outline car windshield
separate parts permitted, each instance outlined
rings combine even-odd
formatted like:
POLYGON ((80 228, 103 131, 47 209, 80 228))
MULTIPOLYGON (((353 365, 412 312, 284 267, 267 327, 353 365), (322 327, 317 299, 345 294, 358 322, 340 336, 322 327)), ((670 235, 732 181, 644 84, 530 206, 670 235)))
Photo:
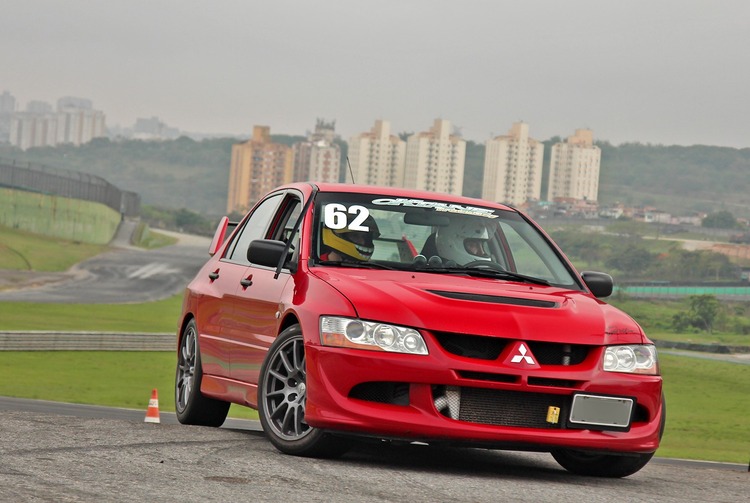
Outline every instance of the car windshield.
POLYGON ((432 272, 438 274, 459 274, 578 288, 577 283, 567 266, 540 232, 516 212, 488 207, 449 203, 426 199, 413 199, 375 194, 319 193, 316 198, 313 246, 313 255, 316 265, 355 267, 432 272))

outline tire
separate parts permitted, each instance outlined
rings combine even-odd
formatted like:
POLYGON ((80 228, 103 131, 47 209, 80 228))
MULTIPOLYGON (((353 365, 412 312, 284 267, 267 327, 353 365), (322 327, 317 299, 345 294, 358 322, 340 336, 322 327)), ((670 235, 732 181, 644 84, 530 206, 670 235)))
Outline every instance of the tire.
POLYGON ((231 403, 206 397, 200 393, 200 388, 203 374, 202 370, 197 327, 194 320, 190 320, 183 331, 179 347, 175 381, 175 408, 177 419, 183 424, 219 427, 224 423, 231 403))
POLYGON ((259 380, 258 407, 259 418, 265 434, 271 443, 281 452, 292 455, 311 457, 338 457, 348 450, 349 446, 346 440, 310 426, 304 420, 306 400, 306 372, 303 333, 298 325, 293 325, 282 332, 273 343, 262 365, 259 380))
POLYGON ((628 455, 606 454, 594 454, 572 450, 556 450, 551 452, 552 456, 562 467, 571 472, 580 475, 602 477, 620 478, 634 474, 646 465, 655 453, 628 455))
MULTIPOLYGON (((619 478, 631 475, 643 468, 651 459, 655 453, 635 454, 595 454, 572 450, 556 450, 551 452, 552 456, 562 467, 571 472, 581 475, 590 476, 619 478)), ((666 405, 664 396, 662 393, 662 413, 659 438, 663 437, 666 421, 666 405)))

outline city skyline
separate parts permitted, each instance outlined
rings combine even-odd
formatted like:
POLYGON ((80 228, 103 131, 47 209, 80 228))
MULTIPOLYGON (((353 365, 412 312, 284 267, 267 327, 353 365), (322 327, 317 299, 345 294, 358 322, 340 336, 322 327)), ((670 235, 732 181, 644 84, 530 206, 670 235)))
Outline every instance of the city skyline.
POLYGON ((275 131, 304 135, 315 116, 334 120, 343 139, 369 129, 374 118, 389 119, 396 133, 416 131, 436 118, 449 118, 467 140, 481 143, 503 132, 507 124, 521 121, 534 124, 536 138, 544 140, 581 128, 595 129, 599 140, 619 144, 630 142, 662 144, 750 147, 750 104, 745 95, 750 86, 750 70, 741 64, 748 41, 744 20, 750 15, 750 3, 735 1, 600 2, 592 0, 509 2, 480 0, 466 5, 445 1, 380 2, 368 6, 333 0, 315 3, 227 1, 211 4, 186 0, 177 7, 165 1, 95 2, 77 0, 61 3, 48 0, 7 0, 0 18, 0 91, 10 90, 22 104, 34 100, 53 102, 59 96, 85 96, 106 113, 108 126, 128 126, 143 117, 156 117, 181 131, 249 136, 254 124, 270 124, 275 131))

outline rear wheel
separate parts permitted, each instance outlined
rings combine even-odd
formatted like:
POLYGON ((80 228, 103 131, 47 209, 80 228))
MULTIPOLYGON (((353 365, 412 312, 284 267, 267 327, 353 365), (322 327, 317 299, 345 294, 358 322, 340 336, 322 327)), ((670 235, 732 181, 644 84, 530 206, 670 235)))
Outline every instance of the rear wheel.
POLYGON ((274 446, 282 452, 293 455, 315 457, 333 457, 341 455, 349 449, 345 440, 310 426, 305 421, 305 410, 307 390, 304 343, 301 328, 297 325, 293 325, 281 333, 271 347, 261 369, 259 384, 258 413, 264 432, 274 446))
POLYGON ((200 389, 203 374, 202 370, 197 328, 193 319, 186 326, 182 334, 179 348, 175 382, 175 405, 176 415, 180 423, 185 424, 209 426, 217 427, 222 425, 228 413, 230 403, 206 397, 201 394, 200 389))

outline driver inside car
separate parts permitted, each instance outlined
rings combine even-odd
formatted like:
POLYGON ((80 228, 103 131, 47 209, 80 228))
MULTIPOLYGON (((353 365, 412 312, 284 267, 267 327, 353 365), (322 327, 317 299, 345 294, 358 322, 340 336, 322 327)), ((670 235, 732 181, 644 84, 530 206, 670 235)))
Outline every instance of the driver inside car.
POLYGON ((362 224, 368 231, 352 230, 348 228, 338 229, 332 229, 325 226, 322 231, 322 241, 323 245, 320 257, 321 261, 342 262, 365 262, 369 261, 374 251, 374 239, 378 238, 380 234, 377 224, 371 215, 362 224))

